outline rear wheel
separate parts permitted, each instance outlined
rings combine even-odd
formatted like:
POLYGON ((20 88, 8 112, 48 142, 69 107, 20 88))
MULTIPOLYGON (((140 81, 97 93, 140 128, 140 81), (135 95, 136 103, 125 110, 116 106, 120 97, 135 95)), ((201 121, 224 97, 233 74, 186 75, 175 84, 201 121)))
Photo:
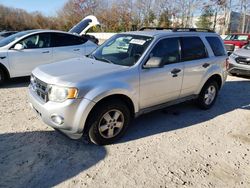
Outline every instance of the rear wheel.
POLYGON ((131 116, 130 117, 130 112, 127 106, 122 101, 118 100, 113 100, 115 101, 108 101, 98 105, 95 109, 90 115, 87 125, 89 128, 88 135, 91 141, 96 144, 99 145, 104 145, 113 143, 121 137, 125 132, 130 122, 131 116))
POLYGON ((218 85, 216 81, 210 81, 206 83, 202 89, 202 91, 200 92, 198 100, 197 100, 199 107, 206 110, 206 109, 210 109, 214 104, 216 100, 218 93, 218 85))
POLYGON ((5 73, 0 67, 0 84, 3 84, 4 82, 7 78, 5 73))

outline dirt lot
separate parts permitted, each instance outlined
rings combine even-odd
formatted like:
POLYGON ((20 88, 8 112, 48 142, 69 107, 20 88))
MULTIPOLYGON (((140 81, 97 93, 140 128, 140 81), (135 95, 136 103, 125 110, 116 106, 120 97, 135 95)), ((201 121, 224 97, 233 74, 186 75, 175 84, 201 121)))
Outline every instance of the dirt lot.
POLYGON ((101 147, 86 143, 84 139, 77 141, 71 140, 42 123, 29 107, 27 99, 27 91, 28 79, 21 79, 13 80, 0 89, 0 187, 49 187, 53 186, 64 187, 250 187, 250 79, 230 77, 219 95, 217 103, 211 110, 201 111, 191 103, 183 104, 142 116, 134 121, 124 138, 117 144, 101 147))

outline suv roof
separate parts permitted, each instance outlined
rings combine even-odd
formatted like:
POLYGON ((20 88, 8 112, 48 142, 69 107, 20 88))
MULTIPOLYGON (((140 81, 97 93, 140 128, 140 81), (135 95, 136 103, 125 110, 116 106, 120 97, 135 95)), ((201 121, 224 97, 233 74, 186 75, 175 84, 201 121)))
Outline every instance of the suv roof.
POLYGON ((136 34, 154 37, 154 36, 163 35, 169 35, 178 34, 176 35, 190 34, 205 33, 214 34, 218 35, 215 32, 209 29, 199 28, 173 28, 155 27, 144 27, 137 31, 125 32, 127 33, 136 35, 136 34))

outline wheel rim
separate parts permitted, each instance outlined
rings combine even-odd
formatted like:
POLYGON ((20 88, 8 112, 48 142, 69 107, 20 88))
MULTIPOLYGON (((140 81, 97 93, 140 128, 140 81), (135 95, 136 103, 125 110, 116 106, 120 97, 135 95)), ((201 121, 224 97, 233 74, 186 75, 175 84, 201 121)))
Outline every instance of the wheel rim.
POLYGON ((214 100, 216 95, 216 90, 215 86, 212 85, 208 87, 205 93, 204 100, 206 105, 210 105, 214 100))
POLYGON ((105 113, 101 118, 99 122, 99 126, 98 127, 100 135, 105 138, 112 138, 118 135, 121 131, 124 125, 124 116, 122 112, 116 109, 114 109, 105 113))

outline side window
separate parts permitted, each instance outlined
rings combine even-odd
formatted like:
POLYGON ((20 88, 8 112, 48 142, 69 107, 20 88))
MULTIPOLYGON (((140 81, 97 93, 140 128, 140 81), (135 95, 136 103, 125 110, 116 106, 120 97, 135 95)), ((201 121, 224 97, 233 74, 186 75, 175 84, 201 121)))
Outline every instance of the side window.
POLYGON ((208 57, 207 56, 207 54, 205 46, 202 41, 199 37, 184 37, 182 38, 181 39, 181 46, 182 52, 181 50, 182 57, 182 61, 187 61, 200 59, 208 57))
POLYGON ((166 38, 168 39, 164 39, 158 42, 150 54, 150 57, 158 57, 163 59, 161 60, 165 63, 163 64, 168 64, 175 63, 180 61, 179 46, 179 38, 166 38))
POLYGON ((225 51, 222 44, 221 40, 217 37, 206 37, 207 40, 215 56, 223 56, 225 55, 225 51))
POLYGON ((85 43, 87 40, 84 38, 76 36, 69 34, 60 33, 57 33, 53 34, 54 47, 59 47, 68 46, 79 45, 85 43))
POLYGON ((46 48, 51 47, 51 38, 49 33, 40 33, 42 34, 37 34, 30 36, 19 42, 18 43, 22 44, 24 47, 24 49, 29 49, 42 48, 46 48))

